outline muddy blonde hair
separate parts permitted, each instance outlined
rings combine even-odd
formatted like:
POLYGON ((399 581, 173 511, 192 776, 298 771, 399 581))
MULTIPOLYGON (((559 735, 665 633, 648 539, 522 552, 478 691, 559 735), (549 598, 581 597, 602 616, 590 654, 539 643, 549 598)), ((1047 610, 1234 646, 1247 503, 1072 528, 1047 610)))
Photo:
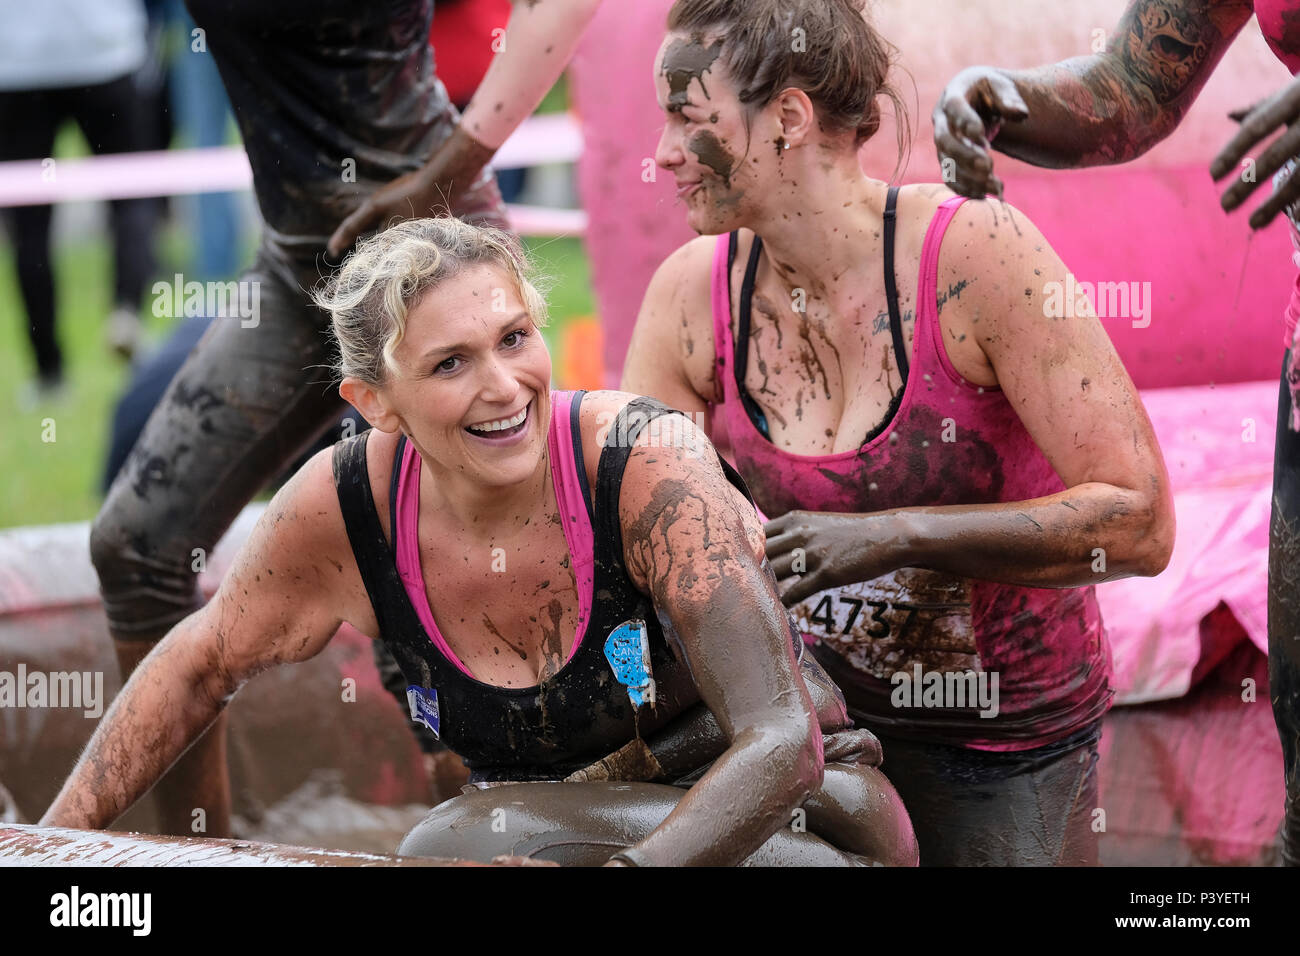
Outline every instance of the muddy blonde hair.
POLYGON ((515 237, 501 230, 477 226, 449 217, 407 220, 359 242, 340 268, 313 296, 316 305, 331 315, 339 355, 334 367, 337 378, 353 377, 376 389, 399 371, 393 354, 405 335, 408 312, 427 292, 471 266, 482 264, 498 266, 509 275, 515 291, 537 327, 545 326, 548 315, 547 303, 527 255, 515 237))
POLYGON ((887 78, 898 53, 867 21, 866 0, 677 0, 668 13, 667 30, 697 35, 716 34, 722 38, 721 61, 737 89, 739 101, 753 112, 768 105, 782 90, 792 87, 803 90, 818 108, 820 120, 834 128, 853 131, 857 147, 876 133, 882 120, 878 97, 889 99, 895 110, 900 161, 911 139, 910 120, 903 101, 887 78))

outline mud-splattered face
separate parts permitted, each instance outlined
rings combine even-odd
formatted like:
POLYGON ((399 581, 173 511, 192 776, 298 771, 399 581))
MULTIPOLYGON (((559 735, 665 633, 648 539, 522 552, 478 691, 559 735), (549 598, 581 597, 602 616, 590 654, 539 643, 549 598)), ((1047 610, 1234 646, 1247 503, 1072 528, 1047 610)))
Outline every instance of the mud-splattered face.
POLYGON ((747 115, 721 62, 722 39, 695 34, 669 33, 655 60, 656 94, 666 120, 656 152, 656 163, 675 177, 678 199, 686 205, 689 225, 701 234, 721 234, 748 223, 766 181, 775 174, 771 151, 755 149, 761 138, 746 121, 747 115))
POLYGON ((402 373, 391 377, 383 392, 428 463, 486 485, 507 487, 534 477, 545 449, 550 416, 549 385, 552 367, 547 347, 505 272, 495 266, 478 264, 431 289, 409 312, 406 334, 394 355, 402 373))

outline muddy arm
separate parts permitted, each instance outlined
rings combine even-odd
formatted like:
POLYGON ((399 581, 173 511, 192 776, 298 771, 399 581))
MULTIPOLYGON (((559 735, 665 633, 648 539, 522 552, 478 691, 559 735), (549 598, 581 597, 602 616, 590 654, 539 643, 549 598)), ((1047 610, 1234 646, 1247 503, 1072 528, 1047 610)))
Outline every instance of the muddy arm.
POLYGON ((565 68, 602 0, 513 0, 511 15, 504 34, 500 38, 496 56, 450 137, 429 157, 424 167, 400 177, 370 196, 337 227, 328 244, 329 255, 339 258, 363 232, 414 216, 433 215, 455 207, 455 200, 472 184, 508 137, 531 115, 565 68))
MULTIPOLYGON (((791 811, 819 786, 823 775, 821 738, 811 698, 799 674, 790 641, 789 622, 762 560, 763 538, 753 509, 728 483, 710 446, 647 447, 644 433, 629 459, 622 486, 620 508, 626 564, 634 582, 652 597, 666 632, 676 636, 704 700, 730 745, 663 823, 625 855, 634 862, 667 865, 733 865, 745 859, 790 819, 791 811)), ((698 434, 692 424, 677 418, 682 427, 698 434)))
POLYGON ((351 587, 339 584, 334 562, 343 528, 335 497, 332 520, 327 511, 333 491, 327 450, 318 455, 275 496, 242 548, 216 596, 205 607, 178 623, 140 664, 108 710, 70 776, 41 821, 41 825, 95 829, 107 827, 147 791, 217 717, 240 686, 257 673, 279 663, 307 659, 322 650, 343 619, 338 610, 351 587))
POLYGON ((948 84, 934 110, 935 140, 941 161, 952 160, 945 178, 960 193, 977 198, 1001 190, 993 174, 989 146, 1023 161, 1051 168, 1074 168, 1126 162, 1143 154, 1175 129, 1252 13, 1251 3, 1240 0, 1132 0, 1104 52, 1021 72, 981 66, 964 69, 948 84))

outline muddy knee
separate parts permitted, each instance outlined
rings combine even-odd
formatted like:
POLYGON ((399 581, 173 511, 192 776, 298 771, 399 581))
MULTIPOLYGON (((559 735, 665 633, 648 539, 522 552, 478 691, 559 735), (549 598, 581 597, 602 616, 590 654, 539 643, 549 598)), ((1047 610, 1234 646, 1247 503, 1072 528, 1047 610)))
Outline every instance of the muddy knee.
POLYGON ((122 641, 155 641, 202 604, 191 552, 159 529, 127 524, 114 506, 111 496, 92 525, 90 536, 90 556, 100 582, 103 604, 113 638, 122 641))
POLYGON ((919 851, 911 822, 900 796, 882 772, 873 767, 856 764, 826 764, 822 787, 804 804, 808 828, 841 849, 866 857, 872 861, 891 866, 917 866, 919 859, 919 851))
POLYGON ((397 849, 398 854, 489 862, 499 855, 521 856, 568 865, 595 866, 604 863, 612 854, 642 840, 665 819, 686 791, 661 784, 593 783, 523 783, 472 791, 435 806, 404 838, 397 849))

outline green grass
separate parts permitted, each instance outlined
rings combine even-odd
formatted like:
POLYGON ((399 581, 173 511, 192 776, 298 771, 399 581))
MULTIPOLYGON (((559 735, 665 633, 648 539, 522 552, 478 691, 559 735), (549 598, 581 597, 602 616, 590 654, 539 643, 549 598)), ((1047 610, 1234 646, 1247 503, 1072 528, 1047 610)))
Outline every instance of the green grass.
MULTIPOLYGON (((25 319, 10 248, 0 242, 0 463, 4 492, 0 497, 0 528, 91 519, 100 505, 99 483, 108 442, 113 406, 128 380, 128 369, 104 345, 104 320, 111 308, 111 254, 106 238, 89 236, 55 250, 55 264, 58 332, 64 351, 68 394, 59 402, 24 411, 17 402, 21 387, 34 376, 34 364, 23 323, 25 319)), ((545 333, 558 366, 560 334, 568 319, 593 313, 586 257, 579 239, 531 239, 527 243, 541 272, 554 278, 550 298, 552 322, 545 333)), ((162 235, 159 250, 161 275, 169 276, 186 262, 186 242, 175 228, 162 235)), ((155 318, 145 312, 150 337, 161 341, 173 320, 155 318)))

